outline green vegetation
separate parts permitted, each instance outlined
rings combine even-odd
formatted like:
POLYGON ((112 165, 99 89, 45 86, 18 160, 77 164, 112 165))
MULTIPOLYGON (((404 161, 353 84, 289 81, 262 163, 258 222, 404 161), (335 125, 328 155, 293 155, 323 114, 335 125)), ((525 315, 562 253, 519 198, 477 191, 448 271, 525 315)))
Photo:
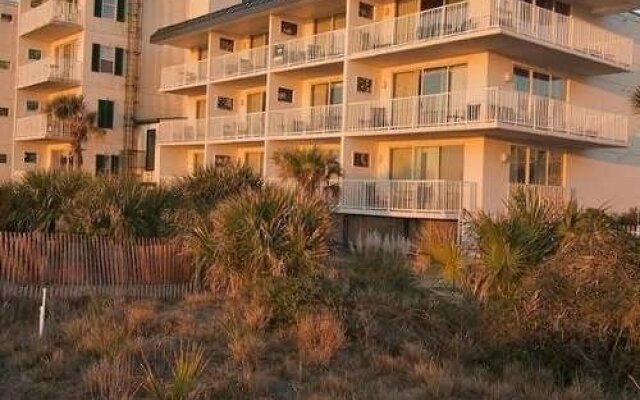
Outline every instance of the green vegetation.
MULTIPOLYGON (((302 194, 264 183, 247 169, 202 170, 170 187, 150 187, 132 180, 109 177, 92 178, 78 174, 28 174, 22 182, 0 187, 0 227, 24 231, 65 232, 121 237, 166 236, 178 241, 197 264, 202 291, 178 302, 89 299, 50 302, 45 339, 36 338, 37 303, 13 299, 0 304, 0 394, 11 399, 85 398, 108 399, 244 399, 249 398, 392 399, 632 399, 640 395, 640 247, 638 241, 619 228, 620 219, 600 210, 581 210, 574 204, 561 211, 518 194, 502 216, 479 214, 467 216, 472 241, 463 248, 452 242, 455 232, 438 235, 425 231, 418 247, 401 237, 371 233, 352 243, 347 252, 330 244, 332 201, 319 190, 324 162, 313 162, 313 173, 296 175, 304 190, 302 194), (23 212, 21 204, 31 204, 33 209, 23 212)), ((290 159, 316 159, 317 148, 290 159)))
POLYGON ((73 168, 80 170, 83 164, 83 145, 87 141, 90 134, 104 134, 103 130, 97 127, 97 114, 87 110, 83 96, 73 95, 63 95, 53 99, 47 108, 48 112, 63 128, 71 137, 71 159, 73 168))

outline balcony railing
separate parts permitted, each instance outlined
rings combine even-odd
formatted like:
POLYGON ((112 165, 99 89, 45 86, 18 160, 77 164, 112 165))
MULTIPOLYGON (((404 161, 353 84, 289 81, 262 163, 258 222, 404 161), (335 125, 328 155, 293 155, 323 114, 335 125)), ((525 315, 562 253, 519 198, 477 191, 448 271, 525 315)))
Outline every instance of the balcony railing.
POLYGON ((266 71, 268 66, 268 56, 269 46, 265 46, 257 48, 250 49, 214 58, 212 63, 213 67, 213 80, 229 79, 236 77, 240 77, 260 73, 266 71))
POLYGON ((50 0, 20 15, 19 34, 24 35, 42 28, 50 24, 80 24, 80 15, 77 3, 63 0, 50 0))
POLYGON ((347 130, 354 132, 385 132, 448 127, 456 129, 478 128, 482 124, 506 124, 521 128, 531 129, 540 134, 579 140, 585 140, 625 146, 628 140, 628 120, 627 116, 582 107, 563 101, 516 91, 493 88, 412 97, 380 100, 350 104, 348 108, 347 130))
POLYGON ((431 180, 343 180, 341 184, 341 195, 340 208, 345 211, 361 211, 367 213, 405 213, 414 215, 419 214, 445 214, 456 215, 465 210, 472 210, 476 208, 477 195, 475 183, 455 181, 431 180))
POLYGON ((374 52, 377 50, 414 45, 422 43, 438 42, 464 34, 498 28, 547 44, 557 46, 629 69, 633 60, 633 41, 630 39, 573 16, 568 16, 533 5, 521 0, 478 0, 473 2, 465 1, 427 10, 419 13, 388 19, 354 28, 352 34, 350 49, 352 53, 374 52))
POLYGON ((45 114, 43 113, 17 119, 17 123, 15 136, 17 140, 42 140, 44 139, 63 140, 72 138, 72 133, 70 124, 55 119, 49 114, 45 114))
POLYGON ((568 188, 561 186, 542 185, 530 184, 511 183, 509 186, 509 194, 510 198, 516 195, 523 195, 530 200, 544 203, 560 209, 564 208, 574 197, 574 193, 568 188))
POLYGON ((211 118, 208 139, 212 141, 234 140, 241 139, 257 138, 264 137, 265 133, 265 119, 266 113, 261 112, 259 113, 254 113, 215 117, 211 118))
POLYGON ((163 121, 159 124, 158 137, 158 143, 172 143, 195 142, 204 142, 206 138, 206 119, 181 119, 179 120, 163 121))
POLYGON ((285 68, 337 59, 343 57, 345 53, 345 30, 336 30, 316 35, 297 39, 272 45, 271 68, 285 68))
POLYGON ((208 68, 208 59, 195 62, 182 64, 163 68, 161 74, 161 82, 160 89, 166 91, 183 89, 207 84, 209 79, 208 68))
POLYGON ((80 83, 82 76, 82 64, 74 60, 58 60, 51 58, 48 58, 25 64, 19 67, 18 72, 18 87, 27 87, 43 83, 52 82, 73 84, 72 83, 80 83))
POLYGON ((342 111, 343 107, 340 103, 339 105, 332 105, 274 111, 270 112, 270 123, 269 136, 297 136, 312 135, 333 134, 342 131, 342 111))

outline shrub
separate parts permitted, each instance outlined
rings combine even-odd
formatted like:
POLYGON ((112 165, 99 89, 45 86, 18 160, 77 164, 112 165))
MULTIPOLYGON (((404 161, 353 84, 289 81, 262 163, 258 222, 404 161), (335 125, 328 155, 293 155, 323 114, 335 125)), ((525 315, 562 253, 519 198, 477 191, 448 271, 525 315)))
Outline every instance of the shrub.
POLYGON ((146 185, 131 177, 100 177, 95 179, 92 185, 86 187, 79 193, 71 204, 71 210, 67 220, 69 225, 76 231, 83 234, 112 236, 118 238, 151 237, 167 236, 171 231, 167 218, 168 212, 174 207, 175 202, 169 191, 161 187, 153 187, 146 185))
POLYGON ((216 207, 218 203, 230 197, 249 189, 258 190, 262 185, 262 180, 251 168, 244 166, 229 166, 224 168, 217 168, 211 167, 196 170, 193 174, 180 180, 173 188, 177 196, 180 200, 180 207, 184 209, 193 211, 201 215, 207 215, 216 207))
POLYGON ((288 277, 306 274, 320 266, 328 252, 328 236, 331 225, 330 212, 322 201, 312 196, 299 197, 285 190, 269 186, 260 191, 247 191, 222 202, 214 212, 209 221, 193 229, 187 240, 187 249, 201 263, 210 267, 208 277, 211 283, 237 281, 246 282, 268 277, 288 277))
POLYGON ((531 268, 540 264, 555 251, 557 244, 557 215, 553 207, 528 196, 516 195, 508 205, 507 215, 495 217, 482 212, 470 217, 469 224, 475 238, 479 261, 467 269, 468 279, 476 296, 483 299, 495 295, 507 299, 516 288, 521 277, 531 268))
POLYGON ((90 176, 78 172, 40 171, 34 171, 25 173, 21 181, 4 189, 4 200, 0 199, 8 210, 5 224, 8 229, 18 231, 35 231, 51 233, 64 229, 63 219, 73 208, 71 202, 80 191, 90 183, 90 176))
POLYGON ((276 164, 281 170, 284 176, 294 180, 306 193, 315 194, 326 188, 331 190, 330 184, 333 179, 340 178, 342 175, 341 167, 336 157, 330 153, 321 150, 315 146, 309 149, 303 148, 299 148, 276 153, 274 159, 276 164))
POLYGON ((302 362, 306 364, 315 364, 324 365, 328 364, 345 342, 345 330, 340 320, 331 311, 324 311, 319 313, 304 315, 299 318, 296 325, 296 341, 298 352, 302 362))

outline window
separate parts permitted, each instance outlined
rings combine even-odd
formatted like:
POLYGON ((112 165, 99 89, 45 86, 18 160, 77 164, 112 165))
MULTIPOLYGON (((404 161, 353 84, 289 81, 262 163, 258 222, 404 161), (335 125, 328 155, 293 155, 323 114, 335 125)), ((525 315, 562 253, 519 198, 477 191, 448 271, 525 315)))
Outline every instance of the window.
POLYGON ((390 160, 391 164, 390 179, 395 180, 432 180, 463 181, 464 146, 421 146, 419 147, 412 147, 391 149, 390 160))
POLYGON ((26 110, 31 112, 36 111, 38 111, 40 107, 40 105, 39 101, 35 100, 27 100, 26 103, 26 110))
POLYGON ((120 166, 120 155, 96 155, 95 172, 96 175, 115 175, 119 174, 120 166))
POLYGON ((99 72, 112 73, 114 72, 115 60, 115 48, 106 46, 100 46, 100 57, 99 72))
POLYGON ((13 20, 13 15, 11 14, 2 13, 1 15, 0 13, 0 22, 5 23, 11 23, 13 20))
POLYGON ((561 152, 524 146, 511 145, 510 170, 510 183, 549 186, 563 186, 564 155, 561 152))
POLYGON ((38 49, 28 49, 28 59, 31 60, 40 60, 42 57, 42 51, 38 49))
POLYGON ((0 70, 10 70, 11 64, 11 62, 7 60, 0 60, 0 70))
POLYGON ((514 67, 513 74, 513 85, 515 90, 519 92, 523 92, 538 96, 550 98, 558 100, 566 100, 567 94, 567 82, 564 78, 526 68, 518 67, 514 67))
POLYGON ((37 163, 37 153, 33 152, 25 152, 24 155, 23 161, 27 164, 33 164, 37 163))
POLYGON ((124 61, 124 50, 120 48, 101 45, 99 44, 93 44, 92 49, 92 71, 96 72, 114 74, 118 76, 123 76, 125 59, 124 61))
POLYGON ((114 129, 114 102, 109 100, 98 100, 97 124, 99 128, 108 129, 114 129))
POLYGON ((95 0, 94 15, 95 17, 115 20, 119 22, 125 22, 126 0, 95 0))
POLYGON ((8 162, 8 158, 7 154, 1 153, 0 154, 0 164, 7 164, 8 162))
POLYGON ((154 171, 155 169, 156 142, 157 138, 157 133, 155 129, 147 130, 146 141, 145 168, 146 171, 154 171))
POLYGON ((0 117, 8 117, 9 115, 9 108, 5 107, 0 107, 0 117))

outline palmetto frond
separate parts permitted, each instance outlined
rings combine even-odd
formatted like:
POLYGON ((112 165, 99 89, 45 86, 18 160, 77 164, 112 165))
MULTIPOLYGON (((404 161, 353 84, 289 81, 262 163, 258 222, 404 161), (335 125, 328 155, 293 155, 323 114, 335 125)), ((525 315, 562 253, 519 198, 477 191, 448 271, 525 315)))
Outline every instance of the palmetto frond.
POLYGON ((640 113, 640 86, 638 86, 635 90, 632 96, 633 107, 634 106, 636 110, 636 111, 640 113))

